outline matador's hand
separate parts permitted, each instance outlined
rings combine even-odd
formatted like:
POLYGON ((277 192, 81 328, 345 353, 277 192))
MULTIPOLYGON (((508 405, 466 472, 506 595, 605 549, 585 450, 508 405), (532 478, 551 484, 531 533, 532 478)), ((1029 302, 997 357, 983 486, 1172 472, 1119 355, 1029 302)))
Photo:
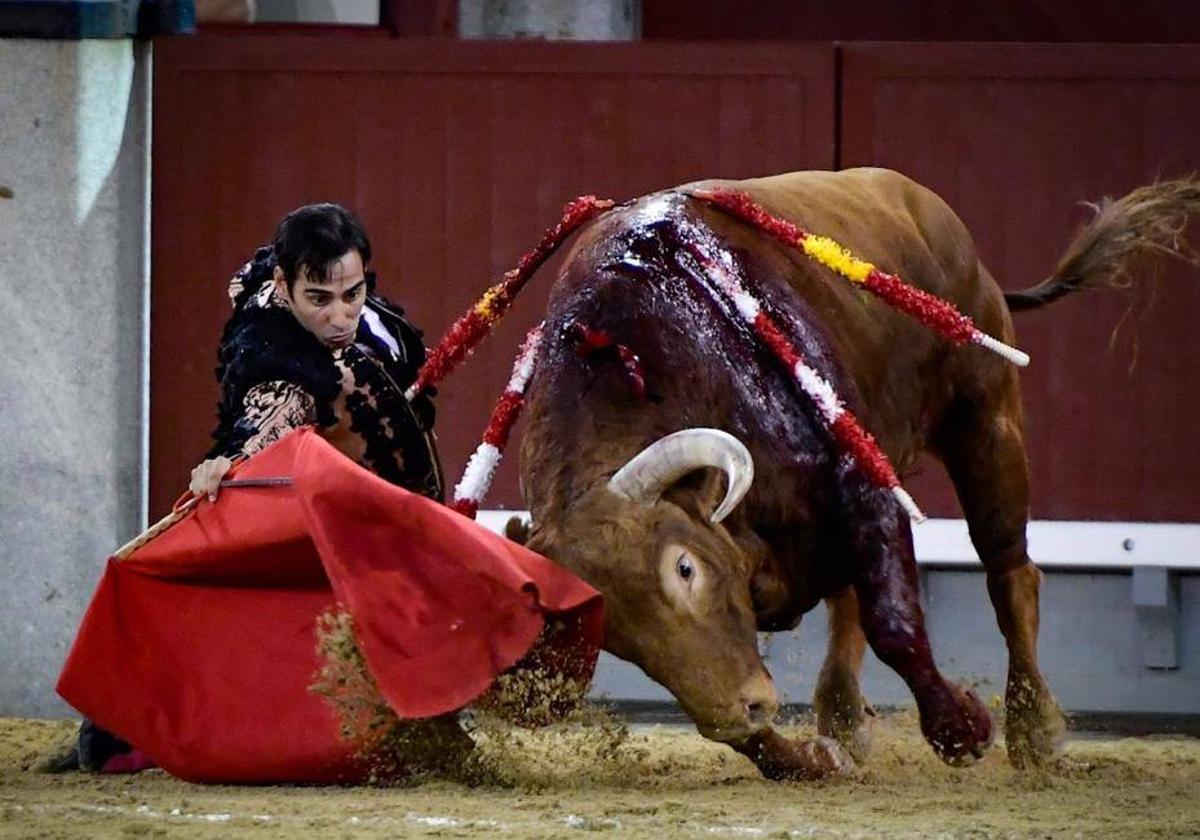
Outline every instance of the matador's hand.
POLYGON ((233 464, 232 460, 222 455, 215 458, 206 460, 192 470, 189 489, 196 496, 207 495, 210 501, 216 501, 220 488, 220 483, 233 464))

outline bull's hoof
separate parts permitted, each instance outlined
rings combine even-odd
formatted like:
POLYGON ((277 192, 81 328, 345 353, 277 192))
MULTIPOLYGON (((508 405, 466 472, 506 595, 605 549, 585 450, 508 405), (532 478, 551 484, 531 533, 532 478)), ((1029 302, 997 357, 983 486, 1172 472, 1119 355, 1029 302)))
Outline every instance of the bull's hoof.
POLYGON ((766 729, 734 748, 751 759, 766 778, 778 781, 804 781, 817 780, 850 773, 856 768, 853 758, 837 741, 825 736, 809 740, 790 740, 780 735, 772 729, 766 729))
POLYGON ((865 715, 856 718, 835 717, 823 723, 819 721, 818 730, 821 736, 833 739, 858 763, 865 763, 870 754, 872 745, 872 729, 865 715))
POLYGON ((924 736, 942 760, 954 766, 967 766, 981 758, 994 741, 994 727, 989 712, 972 691, 946 683, 946 692, 929 705, 921 704, 921 726, 924 736))
POLYGON ((855 762, 863 763, 869 755, 871 744, 871 731, 867 714, 874 714, 866 705, 859 690, 857 680, 852 673, 846 672, 840 674, 823 669, 814 697, 814 704, 819 734, 834 739, 851 755, 855 762))
POLYGON ((1006 694, 1005 737, 1009 761, 1013 768, 1052 767, 1061 756, 1066 729, 1065 721, 1056 701, 1041 680, 1010 679, 1006 694))

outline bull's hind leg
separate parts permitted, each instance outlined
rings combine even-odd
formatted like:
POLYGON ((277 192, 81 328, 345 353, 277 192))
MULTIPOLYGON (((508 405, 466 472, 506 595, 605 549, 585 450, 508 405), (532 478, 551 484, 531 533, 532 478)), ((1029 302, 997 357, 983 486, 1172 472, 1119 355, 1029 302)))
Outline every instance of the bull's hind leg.
POLYGON ((1065 729, 1063 717, 1038 667, 1036 648, 1039 620, 1039 591, 1042 573, 1029 561, 1025 534, 1028 515, 1028 474, 1019 403, 1013 376, 1001 397, 991 402, 960 405, 948 417, 937 445, 955 486, 973 542, 986 571, 988 593, 1008 649, 1009 663, 1006 691, 1006 742, 1010 761, 1016 768, 1043 762, 1059 752, 1065 729))
POLYGON ((870 736, 866 720, 868 709, 860 691, 859 676, 867 641, 861 627, 858 599, 853 588, 849 587, 842 592, 826 599, 829 619, 829 642, 826 657, 818 679, 813 702, 817 716, 818 730, 821 735, 834 738, 860 763, 866 758, 870 747, 870 736))

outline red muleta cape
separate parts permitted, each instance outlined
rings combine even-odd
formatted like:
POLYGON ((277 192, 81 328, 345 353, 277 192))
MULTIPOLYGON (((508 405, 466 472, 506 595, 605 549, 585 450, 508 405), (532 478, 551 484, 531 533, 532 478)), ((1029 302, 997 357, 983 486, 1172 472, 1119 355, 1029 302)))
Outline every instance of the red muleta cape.
POLYGON ((554 637, 589 679, 604 631, 600 593, 557 565, 433 501, 391 485, 344 457, 310 429, 291 434, 237 468, 236 478, 293 476, 292 486, 224 488, 216 504, 203 500, 186 518, 121 561, 110 558, 57 684, 58 693, 85 716, 134 745, 174 776, 200 782, 355 782, 366 775, 326 701, 309 690, 318 668, 315 619, 338 604, 350 612, 367 665, 388 703, 403 718, 429 717, 465 707, 529 650, 550 615, 568 628, 554 637))

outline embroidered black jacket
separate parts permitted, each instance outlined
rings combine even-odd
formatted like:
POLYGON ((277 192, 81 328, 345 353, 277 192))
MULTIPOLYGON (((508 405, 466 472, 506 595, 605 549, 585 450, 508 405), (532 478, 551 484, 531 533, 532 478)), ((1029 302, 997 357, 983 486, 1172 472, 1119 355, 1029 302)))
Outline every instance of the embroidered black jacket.
POLYGON ((413 382, 425 356, 421 332, 403 318, 403 310, 372 293, 367 298, 354 343, 332 350, 299 323, 268 282, 275 263, 271 248, 262 248, 231 280, 229 292, 236 311, 225 327, 218 355, 217 377, 221 385, 216 442, 208 457, 252 455, 296 427, 315 424, 323 436, 349 457, 390 482, 441 501, 445 491, 433 431, 435 411, 430 394, 423 393, 409 403, 402 392, 413 382))

